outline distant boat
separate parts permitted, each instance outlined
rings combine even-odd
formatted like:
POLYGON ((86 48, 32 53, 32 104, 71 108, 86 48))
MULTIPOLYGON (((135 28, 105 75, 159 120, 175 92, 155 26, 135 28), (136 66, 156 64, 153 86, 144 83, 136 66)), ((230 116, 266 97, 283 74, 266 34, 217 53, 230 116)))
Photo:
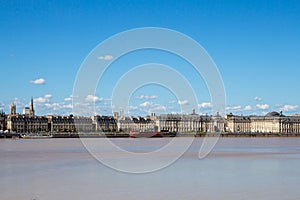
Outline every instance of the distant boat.
POLYGON ((129 135, 130 138, 145 138, 158 137, 162 137, 162 136, 159 132, 155 131, 131 131, 129 135))
POLYGON ((20 134, 13 131, 7 131, 9 130, 2 131, 4 130, 1 131, 0 132, 0 137, 9 138, 16 138, 20 137, 20 134))
POLYGON ((162 137, 175 137, 177 134, 178 133, 174 131, 172 132, 171 132, 167 130, 161 130, 160 135, 161 133, 162 137))
POLYGON ((48 135, 34 134, 21 134, 21 138, 26 139, 44 139, 51 138, 54 136, 52 135, 48 135))
POLYGON ((104 133, 105 137, 110 138, 127 138, 131 136, 127 133, 105 133, 105 135, 104 133))

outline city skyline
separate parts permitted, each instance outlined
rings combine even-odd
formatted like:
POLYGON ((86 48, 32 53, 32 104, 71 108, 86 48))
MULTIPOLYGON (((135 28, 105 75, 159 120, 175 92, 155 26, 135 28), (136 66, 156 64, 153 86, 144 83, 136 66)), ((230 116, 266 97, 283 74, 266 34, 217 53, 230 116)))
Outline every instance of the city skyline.
MULTIPOLYGON (((141 115, 139 114, 135 115, 131 113, 133 112, 124 113, 124 110, 120 110, 116 112, 116 111, 110 114, 92 113, 89 115, 75 115, 71 112, 66 114, 61 114, 58 109, 58 113, 36 114, 35 113, 36 109, 35 108, 34 102, 34 98, 31 97, 30 103, 28 105, 24 103, 24 107, 18 108, 16 105, 15 101, 11 101, 13 102, 9 105, 9 109, 6 113, 4 110, 0 110, 1 114, 12 115, 21 115, 19 116, 25 115, 30 117, 39 116, 81 116, 85 117, 98 116, 108 116, 112 117, 116 115, 126 117, 149 117, 153 115, 155 116, 164 115, 181 115, 179 114, 188 115, 213 116, 220 116, 219 112, 213 113, 212 114, 212 110, 208 110, 208 112, 204 113, 198 112, 194 108, 188 112, 173 112, 169 113, 165 112, 155 112, 155 110, 151 110, 147 111, 145 115, 141 115)), ((300 116, 300 114, 298 113, 285 112, 282 110, 277 111, 275 110, 268 112, 260 114, 254 114, 244 115, 243 113, 239 113, 239 112, 234 113, 230 111, 230 108, 226 107, 226 110, 224 116, 230 115, 237 116, 245 117, 250 116, 263 116, 268 115, 272 113, 276 113, 281 115, 284 116, 300 116)), ((205 107, 207 108, 211 108, 210 106, 206 106, 205 104, 211 104, 209 103, 203 103, 205 107)), ((151 99, 156 97, 155 96, 150 96, 147 98, 151 99)), ((198 105, 199 107, 202 105, 198 105)), ((141 97, 136 97, 139 98, 141 97)))
POLYGON ((194 110, 189 114, 164 114, 156 115, 154 112, 147 116, 127 116, 116 112, 111 116, 98 116, 100 115, 80 116, 73 115, 65 116, 55 115, 39 116, 35 115, 33 99, 31 99, 30 107, 25 107, 23 115, 16 113, 16 105, 12 102, 10 115, 0 112, 0 137, 12 137, 10 133, 14 134, 21 133, 18 137, 23 137, 30 133, 36 134, 39 132, 40 134, 44 133, 43 137, 54 137, 46 133, 53 133, 55 137, 77 137, 81 134, 91 137, 94 136, 101 136, 96 132, 105 133, 105 136, 116 137, 136 137, 140 134, 145 133, 144 137, 175 137, 177 133, 190 135, 195 133, 202 134, 210 133, 239 134, 251 136, 254 134, 260 134, 260 136, 270 136, 273 134, 277 135, 283 133, 285 136, 292 135, 296 136, 300 131, 300 115, 285 116, 282 112, 270 112, 263 116, 241 116, 232 114, 232 113, 221 116, 217 113, 214 115, 198 115, 194 110), (160 135, 165 133, 167 135, 160 135))
MULTIPOLYGON (((63 115, 72 114, 72 96, 73 85, 80 66, 90 51, 107 38, 120 32, 135 28, 146 27, 162 27, 182 32, 195 40, 205 48, 216 64, 223 79, 227 97, 226 113, 263 115, 271 111, 282 111, 288 115, 299 113, 300 95, 296 91, 299 84, 299 69, 300 25, 299 3, 291 1, 262 1, 227 2, 205 1, 176 2, 172 1, 130 2, 122 1, 100 2, 62 2, 16 3, 12 1, 3 2, 0 8, 0 24, 2 28, 0 35, 1 44, 0 55, 0 65, 3 76, 0 81, 1 85, 0 109, 9 114, 10 105, 14 101, 17 107, 17 112, 21 113, 23 108, 29 105, 31 96, 33 97, 37 115, 56 114, 63 115)), ((103 80, 106 86, 85 97, 88 104, 97 106, 100 115, 111 115, 111 91, 121 76, 129 70, 138 65, 151 62, 162 63, 170 66, 188 78, 196 92, 198 103, 197 113, 203 114, 209 113, 211 106, 209 93, 203 80, 195 74, 188 63, 169 53, 151 50, 130 53, 113 63, 103 80)), ((157 113, 181 113, 181 107, 190 103, 187 99, 178 99, 168 89, 156 85, 141 87, 133 93, 130 100, 130 113, 135 116, 148 114, 153 111, 157 113)), ((99 62, 108 62, 116 56, 105 53, 98 56, 99 62)), ((184 114, 192 111, 183 109, 184 114)))

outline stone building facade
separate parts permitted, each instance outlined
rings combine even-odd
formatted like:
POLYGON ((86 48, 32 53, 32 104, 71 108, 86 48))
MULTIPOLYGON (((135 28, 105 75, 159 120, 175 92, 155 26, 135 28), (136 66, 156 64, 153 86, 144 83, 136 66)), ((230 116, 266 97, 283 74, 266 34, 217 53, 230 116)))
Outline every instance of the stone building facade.
POLYGON ((140 131, 157 131, 157 128, 155 120, 154 120, 149 116, 143 117, 137 116, 139 117, 119 117, 118 121, 117 119, 117 123, 118 131, 121 132, 140 131))
POLYGON ((7 130, 6 124, 7 126, 6 117, 6 116, 4 112, 0 112, 0 131, 4 131, 7 130))
POLYGON ((300 133, 300 116, 289 116, 289 117, 282 119, 280 119, 280 124, 279 128, 280 132, 289 133, 300 133))
POLYGON ((132 120, 132 117, 129 117, 125 116, 123 117, 119 117, 117 120, 118 133, 119 132, 128 132, 133 130, 134 124, 132 120))
POLYGON ((232 114, 229 114, 225 116, 225 131, 228 132, 251 132, 251 118, 248 116, 236 116, 232 114))
POLYGON ((26 115, 8 115, 7 118, 7 130, 10 131, 20 133, 39 133, 48 132, 48 120, 46 117, 40 116, 36 116, 30 117, 26 115))
POLYGON ((194 113, 192 114, 163 114, 157 117, 156 124, 157 122, 158 130, 160 131, 164 131, 189 133, 189 132, 193 133, 198 132, 198 133, 217 132, 223 132, 224 130, 224 121, 222 117, 218 115, 214 116, 203 115, 199 115, 194 113))
POLYGON ((6 116, 6 129, 9 131, 20 133, 39 133, 48 132, 48 120, 46 117, 42 116, 35 116, 35 113, 33 103, 33 98, 31 98, 30 107, 26 107, 27 111, 23 114, 18 114, 16 111, 16 106, 13 101, 10 110, 10 114, 6 116))
POLYGON ((102 116, 96 115, 98 116, 92 116, 92 122, 94 127, 93 129, 97 132, 116 132, 118 130, 117 123, 117 119, 111 116, 102 116))
POLYGON ((226 115, 225 119, 226 121, 226 131, 228 132, 261 133, 300 133, 300 116, 285 116, 281 113, 275 112, 271 112, 263 116, 237 116, 230 114, 231 115, 226 115))
POLYGON ((94 130, 91 117, 73 116, 74 115, 66 116, 54 116, 50 115, 48 116, 47 116, 49 127, 49 131, 52 132, 90 132, 94 131, 94 130))

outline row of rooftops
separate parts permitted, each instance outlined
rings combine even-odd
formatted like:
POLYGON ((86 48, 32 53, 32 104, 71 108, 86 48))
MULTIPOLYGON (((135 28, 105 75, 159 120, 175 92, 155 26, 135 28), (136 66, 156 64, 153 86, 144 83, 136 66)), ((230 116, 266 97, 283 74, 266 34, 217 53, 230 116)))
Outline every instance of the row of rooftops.
MULTIPOLYGON (((100 115, 89 117, 95 120, 101 120, 116 119, 127 120, 140 121, 152 119, 174 119, 178 118, 183 119, 197 119, 202 118, 219 117, 221 117, 218 112, 216 115, 200 115, 195 112, 195 109, 193 109, 191 114, 162 114, 158 116, 155 115, 155 113, 151 113, 151 116, 142 117, 140 116, 135 116, 137 117, 132 116, 128 117, 120 116, 118 114, 113 116, 98 116, 100 115)), ((288 117, 284 115, 283 115, 282 111, 278 112, 274 111, 270 112, 269 112, 264 116, 259 116, 253 115, 245 116, 235 115, 231 113, 225 115, 225 119, 229 119, 233 117, 238 118, 243 117, 245 120, 250 117, 253 119, 256 117, 260 118, 262 117, 269 118, 288 117)), ((75 119, 84 118, 86 117, 80 116, 73 116, 72 114, 68 116, 53 115, 41 116, 36 116, 34 111, 33 102, 33 98, 31 97, 30 107, 25 107, 25 110, 30 110, 31 112, 29 116, 30 117, 45 117, 49 118, 66 119, 72 118, 75 119)), ((9 117, 13 116, 22 117, 28 117, 28 114, 20 114, 16 113, 16 106, 13 101, 11 108, 11 113, 7 115, 2 111, 0 111, 0 116, 9 117)), ((296 115, 287 116, 290 117, 300 117, 300 114, 294 114, 296 115)))
MULTIPOLYGON (((54 115, 39 116, 33 115, 35 116, 30 116, 23 114, 5 114, 2 110, 1 115, 3 117, 10 118, 14 117, 21 118, 46 118, 56 120, 54 119, 60 120, 77 119, 81 119, 81 120, 89 118, 89 119, 96 120, 113 120, 117 119, 122 121, 126 121, 143 122, 150 121, 156 119, 161 120, 170 119, 195 119, 193 120, 202 119, 206 119, 214 117, 215 118, 222 118, 218 113, 215 115, 202 115, 196 114, 194 110, 193 110, 192 114, 163 114, 156 116, 155 114, 151 114, 151 116, 142 117, 140 116, 99 116, 99 115, 87 117, 83 116, 73 116, 72 114, 68 116, 54 115)), ((263 119, 283 118, 288 119, 286 118, 293 119, 300 118, 300 114, 290 115, 292 116, 287 116, 283 115, 282 111, 278 112, 274 111, 272 111, 263 116, 250 115, 248 116, 235 115, 231 113, 225 115, 225 119, 238 119, 243 120, 258 119, 265 118, 263 119)))

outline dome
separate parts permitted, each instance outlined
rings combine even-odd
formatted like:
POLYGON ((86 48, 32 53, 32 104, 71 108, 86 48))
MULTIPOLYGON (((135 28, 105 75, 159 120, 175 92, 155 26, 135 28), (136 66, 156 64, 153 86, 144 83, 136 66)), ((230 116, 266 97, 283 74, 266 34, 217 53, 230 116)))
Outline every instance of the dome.
POLYGON ((265 115, 268 117, 272 117, 281 116, 281 114, 277 112, 273 111, 274 112, 270 112, 265 115))

